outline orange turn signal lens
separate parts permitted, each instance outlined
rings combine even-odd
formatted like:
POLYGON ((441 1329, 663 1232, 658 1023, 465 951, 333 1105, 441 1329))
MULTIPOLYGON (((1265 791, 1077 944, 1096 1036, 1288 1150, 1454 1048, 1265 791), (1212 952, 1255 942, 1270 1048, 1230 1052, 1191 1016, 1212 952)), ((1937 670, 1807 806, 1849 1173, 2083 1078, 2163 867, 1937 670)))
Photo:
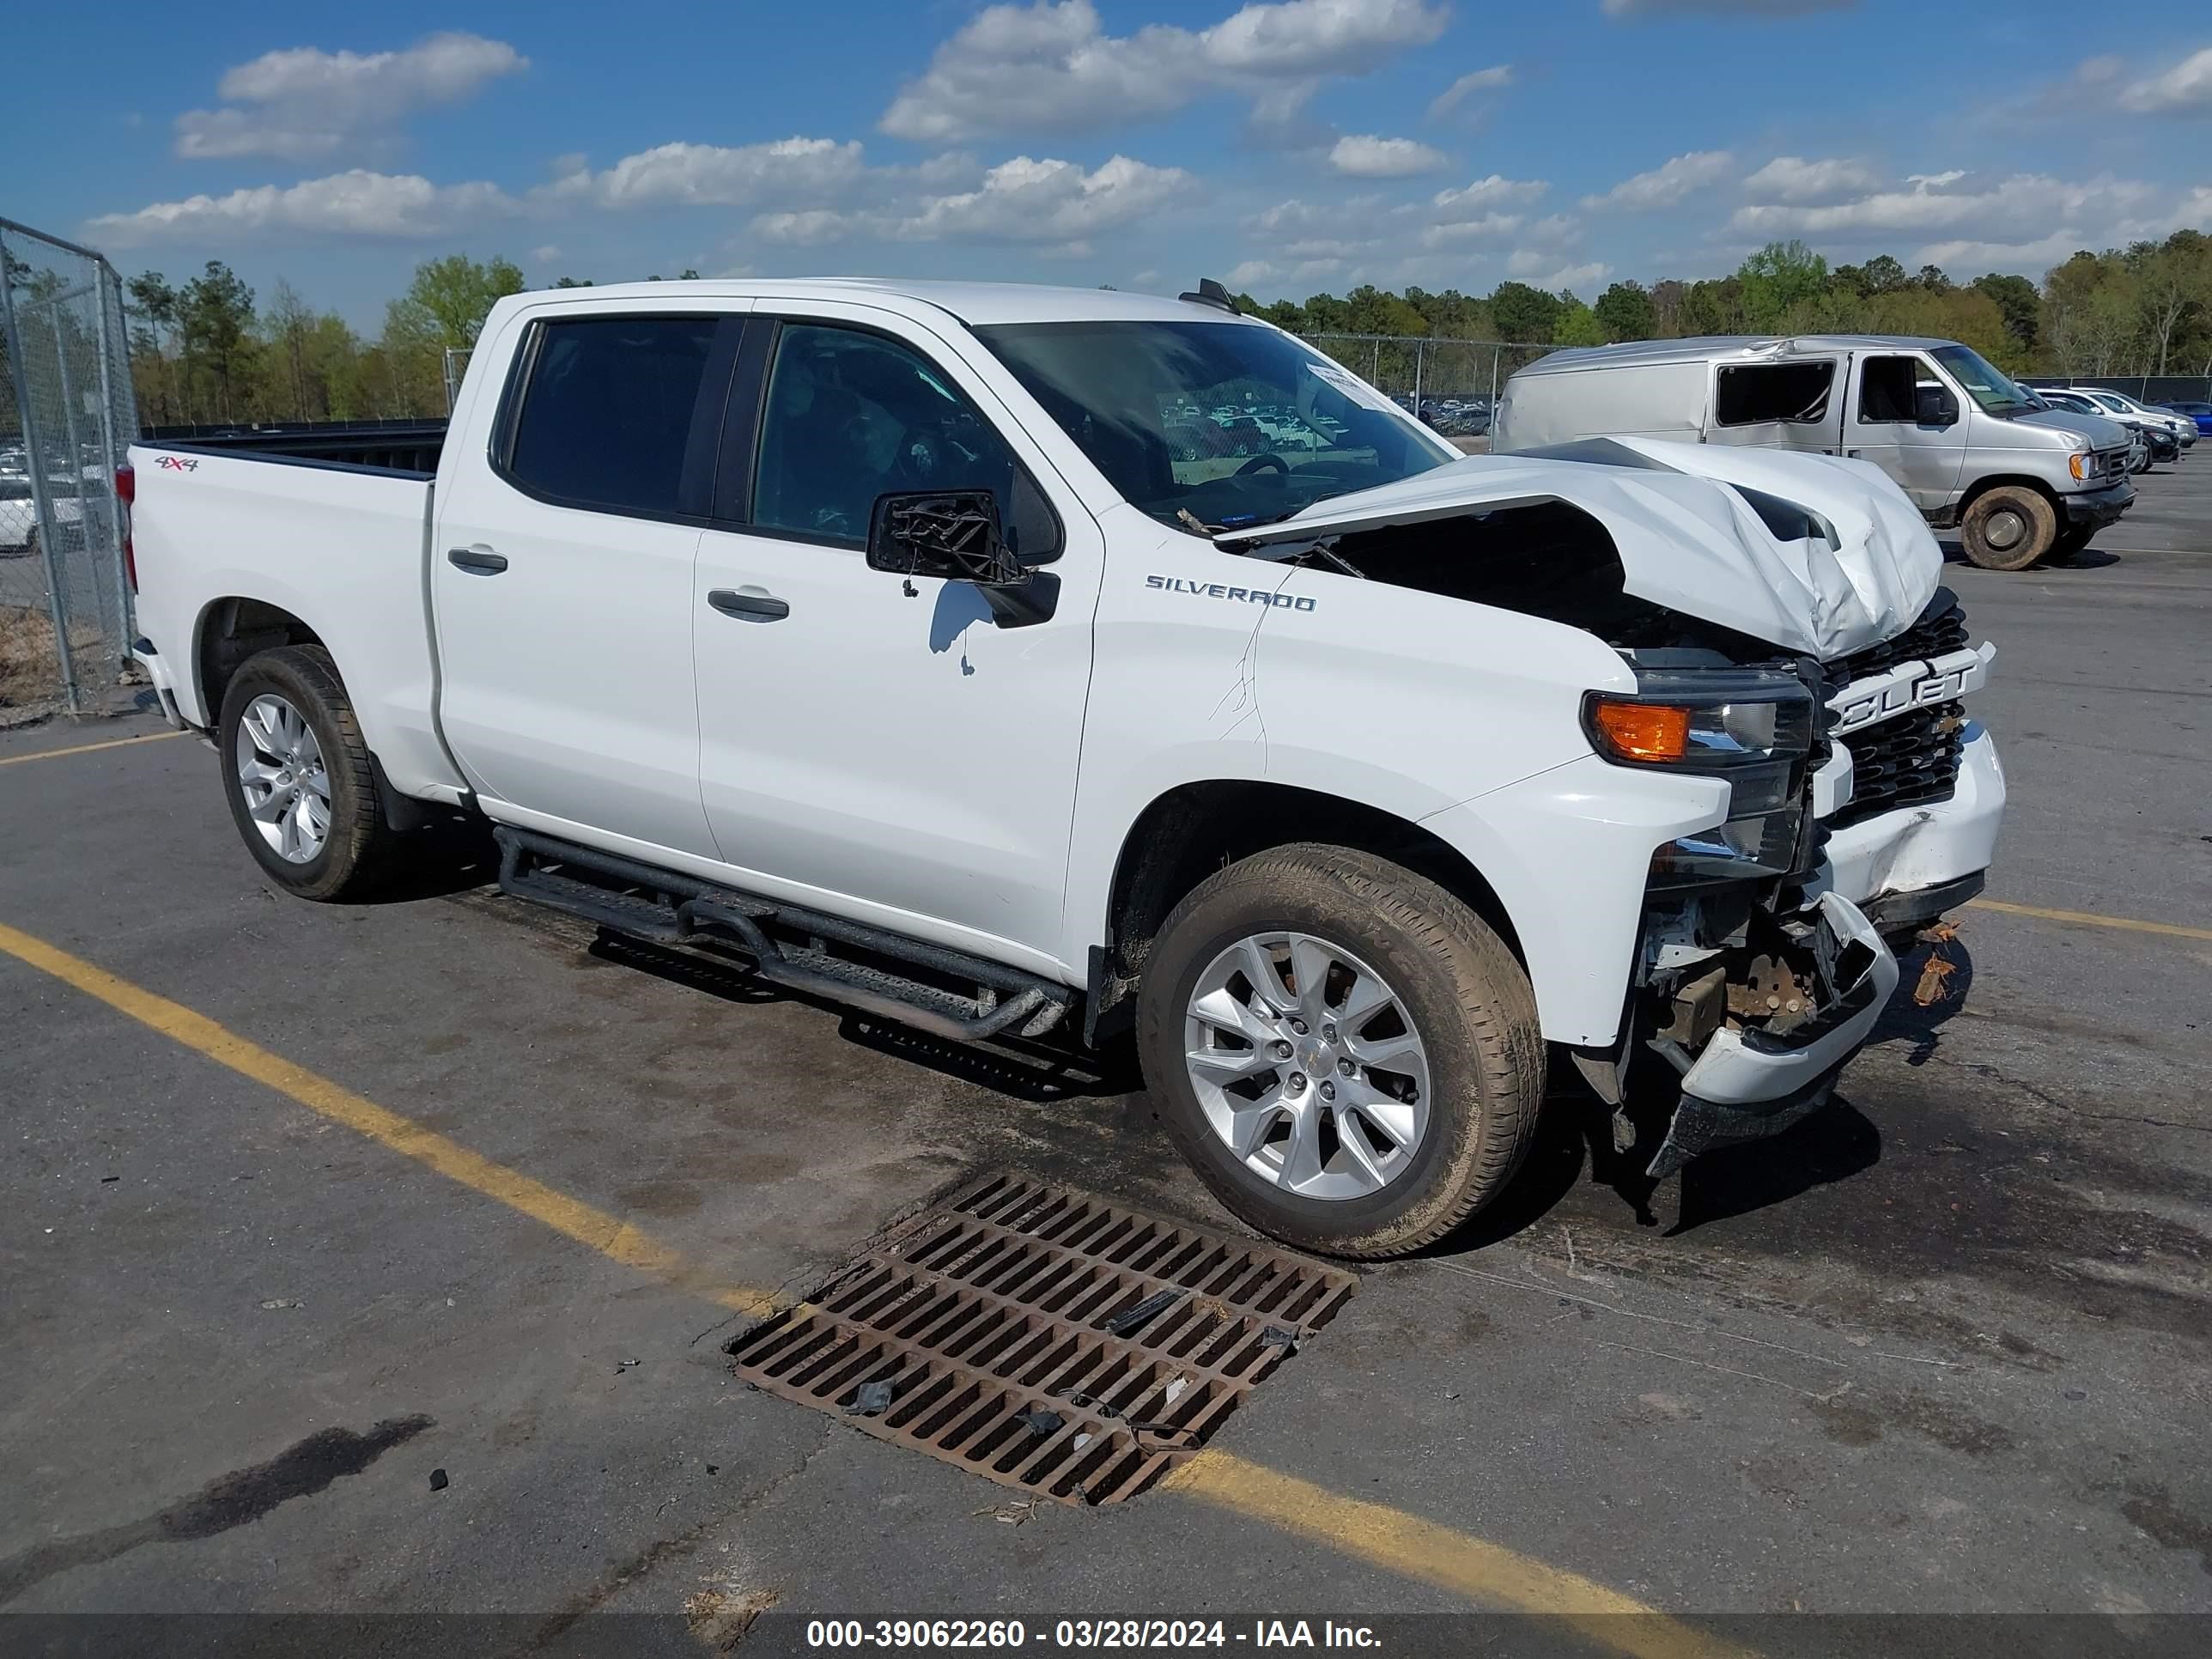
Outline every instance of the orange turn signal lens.
POLYGON ((1641 762, 1665 762, 1680 760, 1688 753, 1691 711, 1686 708, 1597 698, 1591 702, 1590 717, 1596 732, 1619 758, 1641 762))

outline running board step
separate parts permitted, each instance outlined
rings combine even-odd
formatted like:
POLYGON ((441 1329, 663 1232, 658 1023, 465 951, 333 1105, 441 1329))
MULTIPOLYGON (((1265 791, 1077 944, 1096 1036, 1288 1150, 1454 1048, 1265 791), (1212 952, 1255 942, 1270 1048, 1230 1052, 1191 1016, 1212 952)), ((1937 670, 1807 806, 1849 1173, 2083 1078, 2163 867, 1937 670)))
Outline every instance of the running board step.
POLYGON ((1074 994, 1071 990, 1000 964, 809 910, 742 895, 678 873, 507 826, 497 826, 501 890, 629 936, 674 945, 733 945, 750 956, 762 979, 828 998, 956 1041, 972 1042, 1010 1032, 1039 1036, 1065 1018, 1074 994), (828 947, 834 941, 977 985, 977 994, 969 997, 889 969, 834 955, 828 947), (805 936, 804 945, 773 937, 769 927, 805 936))

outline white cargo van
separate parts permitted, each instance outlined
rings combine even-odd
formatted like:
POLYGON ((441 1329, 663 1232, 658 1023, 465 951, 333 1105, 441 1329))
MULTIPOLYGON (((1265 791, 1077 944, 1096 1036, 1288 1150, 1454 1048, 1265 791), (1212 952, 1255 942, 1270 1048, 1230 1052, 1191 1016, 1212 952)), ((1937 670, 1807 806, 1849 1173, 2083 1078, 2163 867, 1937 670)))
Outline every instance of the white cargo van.
POLYGON ((1788 449, 1863 459, 1887 472, 1936 528, 1957 528, 1969 559, 1984 568, 2014 570, 2081 550, 2098 529, 2119 519, 2132 501, 2126 431, 2109 420, 2048 410, 1971 349, 1954 342, 1904 337, 1825 336, 1787 337, 1715 337, 1632 343, 1553 353, 1515 374, 1501 397, 1492 430, 1492 453, 1528 453, 1594 437, 1641 437, 1788 449))

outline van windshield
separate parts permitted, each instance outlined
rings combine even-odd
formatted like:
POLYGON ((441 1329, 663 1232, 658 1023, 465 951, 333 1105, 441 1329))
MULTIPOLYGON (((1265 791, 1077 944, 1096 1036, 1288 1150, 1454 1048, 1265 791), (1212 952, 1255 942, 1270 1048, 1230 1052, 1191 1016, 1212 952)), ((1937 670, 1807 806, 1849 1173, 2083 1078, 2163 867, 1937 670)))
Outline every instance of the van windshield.
POLYGON ((1285 519, 1323 499, 1398 481, 1458 458, 1458 453, 1347 370, 1280 331, 1253 324, 1130 320, 987 325, 975 331, 1127 501, 1149 514, 1178 526, 1240 527, 1285 519))
POLYGON ((1930 355, 1956 380, 1983 409, 1998 414, 2033 410, 2038 406, 2032 395, 1968 347, 1953 344, 1936 347, 1930 355))

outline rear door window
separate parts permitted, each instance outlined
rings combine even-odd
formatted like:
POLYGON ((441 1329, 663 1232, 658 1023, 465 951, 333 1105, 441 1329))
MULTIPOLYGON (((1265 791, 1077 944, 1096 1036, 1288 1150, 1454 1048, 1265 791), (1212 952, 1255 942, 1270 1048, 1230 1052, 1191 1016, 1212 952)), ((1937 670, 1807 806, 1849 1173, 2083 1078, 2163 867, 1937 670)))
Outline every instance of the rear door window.
POLYGON ((718 329, 741 326, 741 319, 707 317, 635 316, 559 319, 541 324, 509 439, 503 469, 510 481, 534 495, 561 504, 659 518, 702 513, 711 482, 712 442, 694 442, 694 432, 714 429, 702 416, 719 417, 729 367, 723 358, 718 384, 708 385, 718 329))
POLYGON ((1723 428, 1776 422, 1816 424, 1826 419, 1837 365, 1832 359, 1797 362, 1723 367, 1718 371, 1715 403, 1715 423, 1723 428))

